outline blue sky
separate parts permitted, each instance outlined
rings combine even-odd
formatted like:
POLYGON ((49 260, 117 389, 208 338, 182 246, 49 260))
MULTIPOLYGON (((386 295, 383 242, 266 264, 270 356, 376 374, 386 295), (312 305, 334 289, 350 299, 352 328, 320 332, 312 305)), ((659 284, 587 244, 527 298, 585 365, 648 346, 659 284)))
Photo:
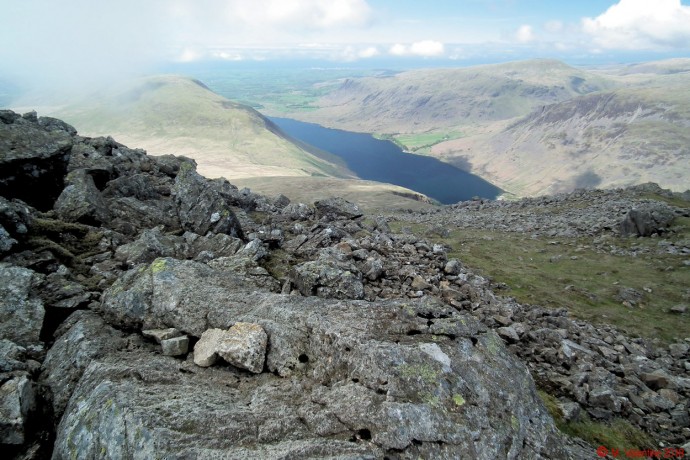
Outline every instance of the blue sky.
POLYGON ((690 55, 690 0, 320 0, 127 0, 109 1, 87 0, 0 0, 0 66, 0 76, 48 76, 56 80, 90 76, 97 80, 116 73, 141 71, 166 62, 224 61, 265 62, 292 60, 314 60, 362 65, 387 63, 400 68, 413 61, 417 65, 468 65, 479 61, 490 62, 541 57, 555 58, 582 64, 637 61, 690 55))

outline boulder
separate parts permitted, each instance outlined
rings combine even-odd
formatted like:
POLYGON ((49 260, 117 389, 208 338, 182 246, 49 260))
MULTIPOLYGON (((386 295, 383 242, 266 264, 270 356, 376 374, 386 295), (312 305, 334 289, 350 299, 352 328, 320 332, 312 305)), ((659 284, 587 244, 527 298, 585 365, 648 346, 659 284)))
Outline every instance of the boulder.
POLYGON ((37 345, 41 343, 40 334, 43 324, 45 312, 43 304, 37 295, 36 289, 41 280, 41 276, 30 269, 14 266, 4 263, 0 263, 0 337, 6 339, 23 346, 37 345))
POLYGON ((302 295, 309 296, 314 295, 327 298, 354 299, 364 299, 364 288, 359 271, 355 267, 332 260, 320 260, 310 261, 291 267, 291 279, 302 295))
POLYGON ((54 344, 48 352, 42 366, 41 383, 50 389, 52 396, 53 412, 58 416, 62 414, 80 378, 91 361, 112 352, 124 348, 128 342, 123 338, 123 334, 109 326, 95 313, 88 311, 77 311, 70 316, 56 332, 56 339, 54 344))
POLYGON ((204 332, 195 346, 194 353, 194 361, 198 366, 205 367, 213 365, 219 357, 236 367, 255 373, 261 373, 264 365, 268 338, 265 331, 259 324, 239 322, 226 331, 219 329, 210 329, 204 332))
POLYGON ((620 234, 625 237, 630 236, 635 236, 648 237, 655 233, 660 234, 667 230, 676 215, 666 206, 660 203, 656 205, 650 205, 637 209, 632 209, 628 211, 619 225, 620 234))
POLYGON ((161 343, 162 353, 167 356, 180 356, 188 354, 189 338, 186 336, 180 336, 176 337, 162 340, 161 343))
POLYGON ((12 445, 22 445, 26 440, 28 419, 36 407, 35 393, 32 382, 25 376, 16 377, 4 382, 0 388, 0 443, 12 445))
POLYGON ((92 176, 83 170, 76 170, 68 174, 66 180, 67 185, 56 200, 54 207, 56 213, 64 220, 70 222, 78 222, 91 225, 98 225, 109 220, 110 215, 105 201, 96 187, 92 176))
POLYGON ((0 194, 8 199, 17 198, 40 210, 49 210, 64 186, 63 181, 73 143, 73 138, 69 131, 49 129, 30 119, 12 116, 4 112, 0 126, 0 185, 0 194))
POLYGON ((198 323, 203 325, 194 354, 197 361, 202 341, 210 344, 205 355, 210 360, 225 336, 227 324, 248 323, 261 326, 270 338, 265 364, 270 372, 250 373, 229 366, 197 367, 191 363, 139 350, 116 352, 91 362, 81 380, 58 427, 54 454, 58 459, 75 452, 88 457, 104 450, 114 457, 137 451, 147 458, 181 456, 284 458, 290 452, 296 456, 382 458, 390 452, 413 458, 459 458, 471 453, 472 458, 568 458, 567 447, 540 401, 527 368, 508 352, 497 335, 481 328, 469 314, 462 314, 431 298, 409 301, 341 301, 258 292, 228 281, 229 273, 215 273, 207 266, 188 261, 163 269, 172 289, 175 285, 204 286, 181 303, 155 295, 150 273, 133 270, 129 284, 114 286, 103 302, 107 310, 131 309, 124 317, 139 314, 141 323, 163 322, 184 332, 197 327, 190 317, 199 314, 198 323), (438 330, 429 331, 426 318, 438 318, 438 330), (116 292, 129 302, 113 302, 116 292), (136 279, 149 280, 140 285, 136 279))
POLYGON ((239 238, 243 238, 242 230, 234 212, 230 209, 231 203, 225 199, 221 191, 223 183, 209 181, 195 171, 193 163, 187 162, 181 165, 172 190, 177 206, 179 218, 182 228, 204 236, 207 232, 218 233, 223 233, 239 238))
POLYGON ((328 216, 331 218, 344 218, 351 219, 359 217, 363 215, 363 213, 357 205, 346 200, 340 197, 334 197, 314 202, 317 217, 322 218, 320 217, 328 216))

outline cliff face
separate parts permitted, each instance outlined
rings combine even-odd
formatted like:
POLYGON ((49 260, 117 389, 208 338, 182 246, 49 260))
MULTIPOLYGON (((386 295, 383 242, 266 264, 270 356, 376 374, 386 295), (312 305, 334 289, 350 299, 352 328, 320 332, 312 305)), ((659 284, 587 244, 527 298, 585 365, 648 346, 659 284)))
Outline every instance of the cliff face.
POLYGON ((462 306, 489 301, 461 272, 460 263, 446 260, 446 249, 409 235, 393 235, 384 221, 367 222, 356 205, 335 198, 310 205, 294 204, 282 196, 266 198, 235 187, 223 179, 209 180, 196 173, 193 160, 170 156, 152 157, 107 138, 84 138, 59 120, 1 111, 0 116, 0 301, 1 369, 0 440, 17 458, 154 458, 171 456, 202 458, 561 458, 587 456, 560 435, 538 398, 528 368, 507 351, 499 335, 473 318, 462 306))

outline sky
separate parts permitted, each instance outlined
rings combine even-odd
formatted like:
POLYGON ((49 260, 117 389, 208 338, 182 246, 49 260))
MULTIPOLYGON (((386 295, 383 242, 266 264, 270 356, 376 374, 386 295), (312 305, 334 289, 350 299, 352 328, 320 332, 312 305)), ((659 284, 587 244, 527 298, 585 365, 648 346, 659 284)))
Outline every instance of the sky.
POLYGON ((519 59, 545 57, 580 63, 631 62, 658 58, 690 56, 690 0, 272 0, 0 0, 0 78, 45 79, 76 82, 144 71, 161 64, 209 61, 248 62, 277 62, 293 60, 317 60, 342 64, 397 63, 400 68, 411 62, 434 65, 465 65, 479 60, 496 62, 519 59))

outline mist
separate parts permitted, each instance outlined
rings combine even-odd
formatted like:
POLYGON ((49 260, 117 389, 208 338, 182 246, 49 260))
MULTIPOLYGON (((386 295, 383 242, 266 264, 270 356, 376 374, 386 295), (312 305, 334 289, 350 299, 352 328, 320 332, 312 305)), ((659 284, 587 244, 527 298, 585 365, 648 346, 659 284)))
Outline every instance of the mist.
POLYGON ((169 29, 163 27, 161 1, 157 0, 144 2, 127 0, 114 2, 87 0, 73 0, 69 2, 58 2, 47 0, 34 0, 19 2, 1 0, 0 37, 4 46, 0 47, 0 84, 13 87, 13 91, 22 93, 24 99, 49 103, 90 91, 118 80, 149 72, 168 57, 171 51, 169 29))

